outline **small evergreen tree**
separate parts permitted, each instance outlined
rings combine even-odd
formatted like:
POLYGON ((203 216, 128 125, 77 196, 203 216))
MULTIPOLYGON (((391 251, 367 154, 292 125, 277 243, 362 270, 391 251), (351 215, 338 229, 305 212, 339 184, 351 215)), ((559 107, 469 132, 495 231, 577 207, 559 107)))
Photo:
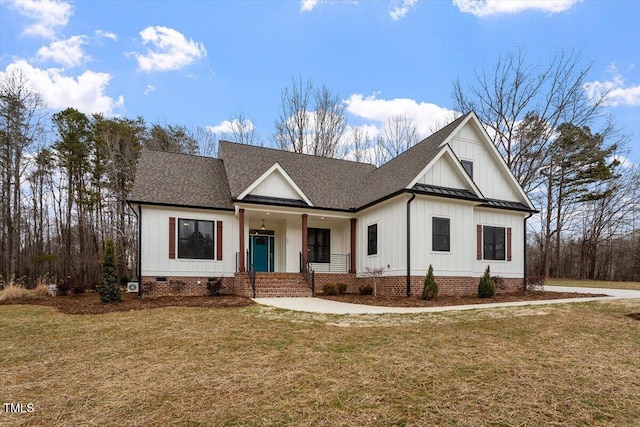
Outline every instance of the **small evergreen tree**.
POLYGON ((488 265, 484 274, 480 280, 478 288, 478 296, 481 298, 491 298, 495 296, 495 285, 493 281, 490 276, 490 268, 488 265))
POLYGON ((424 283, 424 287, 422 293, 422 300, 430 300, 436 298, 438 293, 438 286, 433 275, 433 270, 432 265, 430 265, 424 283))
POLYGON ((120 288, 118 285, 118 277, 115 264, 114 244, 112 239, 107 239, 104 252, 102 265, 101 278, 100 282, 97 286, 97 291, 100 296, 101 302, 105 303, 118 302, 122 301, 120 288))

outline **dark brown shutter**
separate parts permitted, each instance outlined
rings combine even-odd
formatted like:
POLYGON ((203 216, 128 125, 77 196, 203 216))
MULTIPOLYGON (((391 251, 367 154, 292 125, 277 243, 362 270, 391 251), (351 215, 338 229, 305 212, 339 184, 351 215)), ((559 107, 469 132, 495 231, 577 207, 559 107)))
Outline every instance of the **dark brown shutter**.
POLYGON ((511 261, 512 259, 512 230, 511 228, 507 228, 507 261, 511 261))
POLYGON ((176 234, 176 218, 174 217, 170 217, 169 220, 169 258, 171 259, 175 259, 176 257, 176 240, 175 242, 176 234))
POLYGON ((217 227, 216 232, 216 259, 218 260, 222 260, 223 258, 223 222, 221 221, 217 221, 216 224, 217 227))
POLYGON ((477 225, 477 260, 481 260, 482 258, 482 225, 477 225))

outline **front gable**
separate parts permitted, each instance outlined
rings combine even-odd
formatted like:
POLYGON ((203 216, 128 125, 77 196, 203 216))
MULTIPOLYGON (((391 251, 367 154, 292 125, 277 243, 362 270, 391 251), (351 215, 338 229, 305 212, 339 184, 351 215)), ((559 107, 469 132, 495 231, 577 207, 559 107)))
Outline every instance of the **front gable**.
POLYGON ((464 170, 450 147, 447 144, 423 169, 409 184, 406 188, 411 189, 417 184, 422 184, 439 187, 468 190, 477 197, 483 197, 479 189, 464 170))
POLYGON ((507 166, 504 160, 482 126, 474 113, 468 115, 466 119, 460 123, 458 127, 441 145, 449 144, 458 159, 473 162, 473 180, 486 198, 523 203, 530 208, 535 208, 507 166))
POLYGON ((239 195, 238 199, 242 199, 249 195, 266 197, 280 199, 303 200, 308 206, 313 206, 310 200, 286 172, 279 163, 276 162, 265 172, 251 184, 239 195))

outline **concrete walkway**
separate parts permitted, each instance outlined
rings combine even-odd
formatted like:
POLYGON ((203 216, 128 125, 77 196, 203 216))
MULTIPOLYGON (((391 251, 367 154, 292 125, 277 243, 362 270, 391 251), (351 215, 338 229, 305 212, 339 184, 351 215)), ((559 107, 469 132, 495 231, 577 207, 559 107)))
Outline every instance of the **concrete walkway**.
POLYGON ((422 313, 465 310, 536 305, 559 304, 628 298, 640 298, 640 290, 630 290, 549 286, 545 286, 545 290, 559 292, 569 292, 593 294, 604 294, 609 296, 603 297, 593 297, 513 302, 434 307, 392 307, 374 306, 346 303, 318 298, 255 298, 254 301, 260 304, 289 310, 316 313, 333 314, 374 314, 397 313, 422 313))

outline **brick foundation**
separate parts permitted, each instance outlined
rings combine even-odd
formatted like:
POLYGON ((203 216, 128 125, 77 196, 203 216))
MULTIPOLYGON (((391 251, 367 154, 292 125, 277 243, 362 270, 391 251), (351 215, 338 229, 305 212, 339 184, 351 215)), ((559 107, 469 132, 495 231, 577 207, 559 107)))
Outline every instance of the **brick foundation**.
MULTIPOLYGON (((256 297, 306 297, 311 296, 311 290, 300 273, 256 273, 256 297)), ((142 296, 203 296, 210 295, 206 287, 209 277, 166 277, 166 281, 157 281, 157 277, 142 277, 142 296)), ((464 296, 477 295, 477 290, 480 277, 442 276, 435 278, 439 291, 439 295, 446 296, 464 296)), ((315 273, 315 287, 316 293, 321 294, 323 285, 329 283, 347 283, 347 293, 358 293, 361 285, 374 283, 371 277, 356 278, 355 274, 347 274, 315 273)), ((248 273, 236 273, 234 277, 222 277, 221 294, 233 294, 251 297, 253 294, 248 273)), ((377 295, 406 296, 406 276, 393 276, 377 278, 377 295)), ((496 286, 496 292, 501 293, 510 293, 522 291, 523 287, 523 278, 503 278, 504 284, 496 286)), ((424 276, 411 276, 411 295, 418 295, 422 292, 424 281, 424 276)))
MULTIPOLYGON (((477 295, 477 291, 480 277, 445 276, 435 277, 439 291, 439 295, 446 296, 466 296, 477 295)), ((377 279, 377 295, 406 296, 406 276, 395 276, 391 277, 381 277, 377 279)), ((523 290, 523 278, 503 278, 504 284, 495 286, 497 293, 511 293, 518 292, 523 290)), ((425 278, 422 276, 411 276, 411 282, 410 286, 412 295, 420 295, 422 292, 425 278)), ((358 289, 361 285, 374 283, 372 278, 367 277, 365 278, 358 278, 353 290, 350 286, 347 292, 358 292, 358 289)))
MULTIPOLYGON (((207 283, 210 277, 196 277, 170 276, 166 277, 166 281, 157 281, 157 276, 142 276, 142 295, 151 297, 166 296, 205 296, 210 294, 207 288, 207 283)), ((223 277, 222 280, 221 294, 234 294, 234 277, 223 277)))

